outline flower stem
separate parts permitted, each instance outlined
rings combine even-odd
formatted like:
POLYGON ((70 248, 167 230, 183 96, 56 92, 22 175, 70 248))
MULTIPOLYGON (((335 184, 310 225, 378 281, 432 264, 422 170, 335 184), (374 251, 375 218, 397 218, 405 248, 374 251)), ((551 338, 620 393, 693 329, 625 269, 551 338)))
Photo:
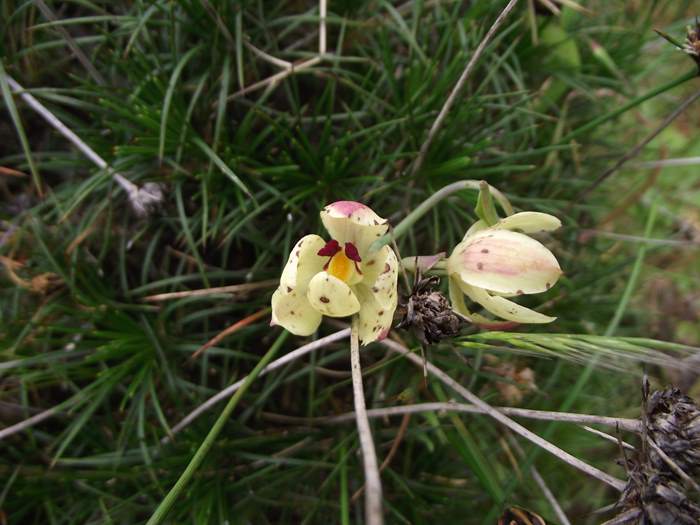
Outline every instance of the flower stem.
POLYGON ((243 384, 230 399, 227 404, 181 475, 175 484, 158 506, 146 525, 157 525, 163 523, 169 511, 201 464, 214 443, 237 404, 250 386, 281 347, 289 334, 286 330, 281 332, 267 352, 256 365, 243 384))
POLYGON ((366 488, 365 497, 365 522, 369 525, 379 525, 383 524, 382 499, 382 489, 377 458, 366 409, 363 387, 359 345, 359 319, 356 315, 352 317, 351 334, 351 367, 353 387, 353 392, 356 420, 362 454, 366 488))
MULTIPOLYGON (((481 181, 470 179, 456 182, 448 185, 437 191, 417 207, 402 220, 393 230, 376 240, 370 247, 371 252, 377 251, 385 245, 390 243, 392 239, 397 239, 407 232, 420 218, 441 201, 454 193, 465 189, 469 189, 479 191, 481 187, 481 181)), ((497 189, 489 185, 489 191, 501 206, 506 215, 513 215, 513 209, 508 199, 497 189)))

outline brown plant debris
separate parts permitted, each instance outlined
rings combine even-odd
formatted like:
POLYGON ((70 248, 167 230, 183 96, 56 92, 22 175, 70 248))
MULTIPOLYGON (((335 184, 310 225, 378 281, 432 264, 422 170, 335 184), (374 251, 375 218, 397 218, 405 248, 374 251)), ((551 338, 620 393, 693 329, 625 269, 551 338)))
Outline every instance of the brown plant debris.
POLYGON ((435 288, 439 283, 439 277, 435 276, 422 278, 419 271, 416 276, 416 281, 410 294, 405 303, 401 304, 398 311, 403 313, 402 319, 395 327, 400 328, 410 328, 424 346, 436 343, 445 338, 451 338, 459 334, 463 321, 452 309, 448 300, 435 288))
POLYGON ((630 458, 624 457, 629 479, 617 505, 619 514, 604 525, 697 525, 700 521, 700 494, 695 480, 700 472, 700 411, 694 401, 676 388, 670 388, 648 395, 648 384, 645 382, 642 421, 642 445, 636 455, 630 458))
POLYGON ((511 507, 506 509, 500 518, 499 517, 498 525, 546 525, 546 523, 542 517, 529 510, 517 507, 511 507))

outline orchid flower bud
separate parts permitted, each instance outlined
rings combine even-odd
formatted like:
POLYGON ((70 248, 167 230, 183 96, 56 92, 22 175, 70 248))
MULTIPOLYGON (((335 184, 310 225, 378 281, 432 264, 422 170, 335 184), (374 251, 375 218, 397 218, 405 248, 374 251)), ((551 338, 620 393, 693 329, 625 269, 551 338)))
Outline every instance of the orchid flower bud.
POLYGON ((386 246, 371 254, 368 247, 388 230, 388 222, 362 203, 350 201, 339 201, 325 207, 321 213, 321 220, 332 239, 326 242, 319 235, 307 235, 296 243, 281 276, 279 286, 272 296, 272 324, 278 324, 296 335, 307 336, 316 331, 324 315, 331 317, 359 316, 359 340, 364 345, 385 337, 389 332, 398 300, 397 288, 398 260, 392 249, 386 246))
POLYGON ((490 227, 480 220, 470 228, 462 241, 456 246, 447 262, 450 296, 454 308, 457 312, 470 318, 480 317, 470 313, 466 306, 463 294, 494 315, 503 319, 520 323, 549 323, 556 319, 524 307, 506 298, 526 294, 534 294, 546 291, 556 283, 562 272, 557 260, 547 248, 526 234, 555 230, 562 224, 556 217, 544 213, 524 212, 501 219, 490 227))

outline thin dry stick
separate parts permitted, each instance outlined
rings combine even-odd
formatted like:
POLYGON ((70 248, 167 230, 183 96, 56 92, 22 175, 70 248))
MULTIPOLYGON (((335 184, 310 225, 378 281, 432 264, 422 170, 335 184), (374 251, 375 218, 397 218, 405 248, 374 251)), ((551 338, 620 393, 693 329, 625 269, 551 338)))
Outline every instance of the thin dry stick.
POLYGON ((350 350, 354 403, 357 428, 362 454, 366 489, 365 504, 365 520, 368 525, 381 525, 383 521, 382 500, 382 489, 376 453, 366 408, 363 388, 359 344, 359 318, 355 315, 352 319, 351 329, 350 350))
POLYGON ((615 165, 599 176, 581 195, 578 200, 586 197, 596 188, 608 178, 621 168, 625 163, 634 158, 658 135, 665 129, 693 103, 700 97, 700 91, 697 91, 682 102, 672 113, 668 115, 658 127, 643 140, 616 162, 615 165))
MULTIPOLYGON (((331 343, 347 338, 350 334, 350 329, 346 328, 322 338, 302 346, 278 359, 274 360, 261 371, 260 376, 264 375, 331 343)), ((161 439, 161 443, 164 444, 172 440, 175 435, 187 426, 200 415, 211 408, 219 402, 229 397, 242 386, 247 376, 246 376, 213 396, 206 401, 186 416, 171 429, 170 435, 161 439)))
POLYGON ((273 287, 278 285, 280 279, 270 279, 264 281, 217 287, 194 290, 158 294, 145 297, 141 301, 157 302, 188 297, 202 296, 227 293, 236 294, 249 292, 255 290, 273 287))
POLYGON ((422 144, 417 158, 412 167, 411 178, 418 172, 422 165, 429 149, 437 133, 441 127, 449 111, 454 104, 459 94, 489 42, 502 24, 507 16, 517 4, 518 0, 510 0, 506 6, 497 18, 475 51, 457 82, 448 97, 430 130, 426 141, 422 144))
POLYGON ((243 40, 243 44, 252 52, 260 58, 271 63, 272 64, 283 69, 289 69, 292 67, 292 63, 288 61, 275 57, 261 50, 246 40, 243 40))
POLYGON ((607 433, 601 431, 597 429, 592 428, 586 425, 582 425, 583 429, 600 437, 607 440, 622 446, 630 450, 635 450, 634 446, 618 438, 607 433))
POLYGON ((680 167, 700 165, 700 157, 685 157, 681 158, 673 158, 654 161, 642 162, 632 164, 631 167, 635 169, 653 169, 669 167, 680 167))
POLYGON ((115 171, 91 148, 32 95, 24 90, 24 88, 11 77, 6 76, 9 85, 13 92, 17 94, 33 109, 49 123, 53 127, 76 147, 91 161, 101 169, 106 170, 122 188, 128 195, 131 204, 135 211, 144 210, 151 201, 151 195, 146 191, 140 191, 138 186, 130 181, 120 174, 115 171))
MULTIPOLYGON (((519 435, 529 440, 568 464, 620 491, 624 490, 626 483, 588 464, 547 441, 511 419, 501 412, 493 408, 454 380, 447 374, 431 363, 427 363, 428 371, 437 378, 471 403, 481 408, 488 415, 519 435)), ((418 366, 423 366, 422 360, 403 346, 389 339, 381 342, 391 350, 404 356, 418 366)))
POLYGON ((244 318, 234 323, 219 333, 195 351, 189 358, 193 360, 196 359, 204 352, 211 347, 214 346, 227 337, 244 327, 249 325, 254 322, 270 313, 271 308, 267 307, 244 318))
POLYGON ((327 0, 320 0, 319 5, 319 55, 323 56, 326 52, 327 48, 327 29, 326 25, 327 9, 327 0))
POLYGON ((226 102, 230 101, 267 86, 273 86, 291 75, 308 69, 321 62, 326 54, 327 50, 327 0, 319 0, 319 39, 318 44, 319 54, 313 58, 297 63, 291 63, 278 59, 259 50, 256 50, 265 55, 265 59, 285 68, 283 70, 273 75, 243 88, 227 97, 226 102))
MULTIPOLYGON (((614 427, 618 427, 622 430, 633 432, 639 432, 641 428, 640 422, 635 419, 618 418, 603 416, 562 412, 537 410, 500 406, 492 408, 506 415, 538 420, 564 422, 579 424, 599 424, 614 427)), ((484 408, 470 404, 464 404, 452 402, 431 402, 373 409, 368 409, 368 417, 376 418, 425 412, 448 412, 452 411, 475 414, 486 414, 487 412, 484 408)), ((354 411, 334 416, 325 416, 313 418, 294 418, 289 421, 311 424, 332 424, 354 420, 354 411)))
MULTIPOLYGON (((379 468, 380 473, 384 471, 390 463, 397 451, 407 431, 411 416, 410 414, 404 414, 395 438, 388 453, 379 468)), ((363 484, 352 496, 350 500, 353 504, 362 495, 365 490, 366 486, 363 484)))
POLYGON ((60 413, 60 410, 54 407, 46 410, 35 415, 20 422, 1 430, 0 431, 0 440, 1 440, 14 434, 25 430, 43 421, 60 413))
POLYGON ((227 102, 245 95, 249 93, 279 82, 291 75, 308 69, 322 61, 321 57, 317 56, 296 64, 292 63, 290 68, 284 70, 243 88, 227 97, 227 102))
MULTIPOLYGON (((571 525, 570 521, 566 515, 555 497, 540 474, 536 467, 533 464, 530 468, 530 473, 554 511, 558 519, 562 525, 571 525)), ((525 458, 525 453, 521 446, 510 432, 507 436, 509 442, 517 452, 521 459, 525 458)))
POLYGON ((556 499, 537 469, 533 465, 530 469, 530 473, 554 511, 561 525, 571 525, 571 523, 556 499))

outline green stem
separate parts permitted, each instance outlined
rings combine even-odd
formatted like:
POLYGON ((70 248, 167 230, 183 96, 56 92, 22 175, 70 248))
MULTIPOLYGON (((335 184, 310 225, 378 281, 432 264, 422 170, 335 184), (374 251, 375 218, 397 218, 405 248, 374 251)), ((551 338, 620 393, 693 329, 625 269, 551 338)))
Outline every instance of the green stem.
POLYGON ((214 443, 237 404, 247 390, 263 369, 271 360, 280 348, 290 333, 285 330, 281 332, 276 340, 247 377, 242 385, 229 400, 227 404, 185 469, 175 484, 158 506, 146 525, 158 525, 164 521, 169 511, 197 470, 214 443))
MULTIPOLYGON (((397 239, 407 232, 418 220, 437 204, 444 199, 454 193, 465 189, 480 190, 481 181, 469 179, 456 182, 448 185, 437 191, 417 207, 402 220, 393 230, 376 240, 370 247, 370 252, 374 252, 391 242, 392 238, 397 239)), ((503 193, 492 186, 489 187, 490 192, 499 203, 507 216, 513 215, 513 209, 510 203, 503 193)))
POLYGON ((606 114, 596 118, 573 131, 564 137, 559 144, 566 144, 574 138, 624 113, 630 109, 689 80, 698 76, 698 69, 693 69, 685 74, 638 97, 630 101, 626 104, 615 110, 606 114))

